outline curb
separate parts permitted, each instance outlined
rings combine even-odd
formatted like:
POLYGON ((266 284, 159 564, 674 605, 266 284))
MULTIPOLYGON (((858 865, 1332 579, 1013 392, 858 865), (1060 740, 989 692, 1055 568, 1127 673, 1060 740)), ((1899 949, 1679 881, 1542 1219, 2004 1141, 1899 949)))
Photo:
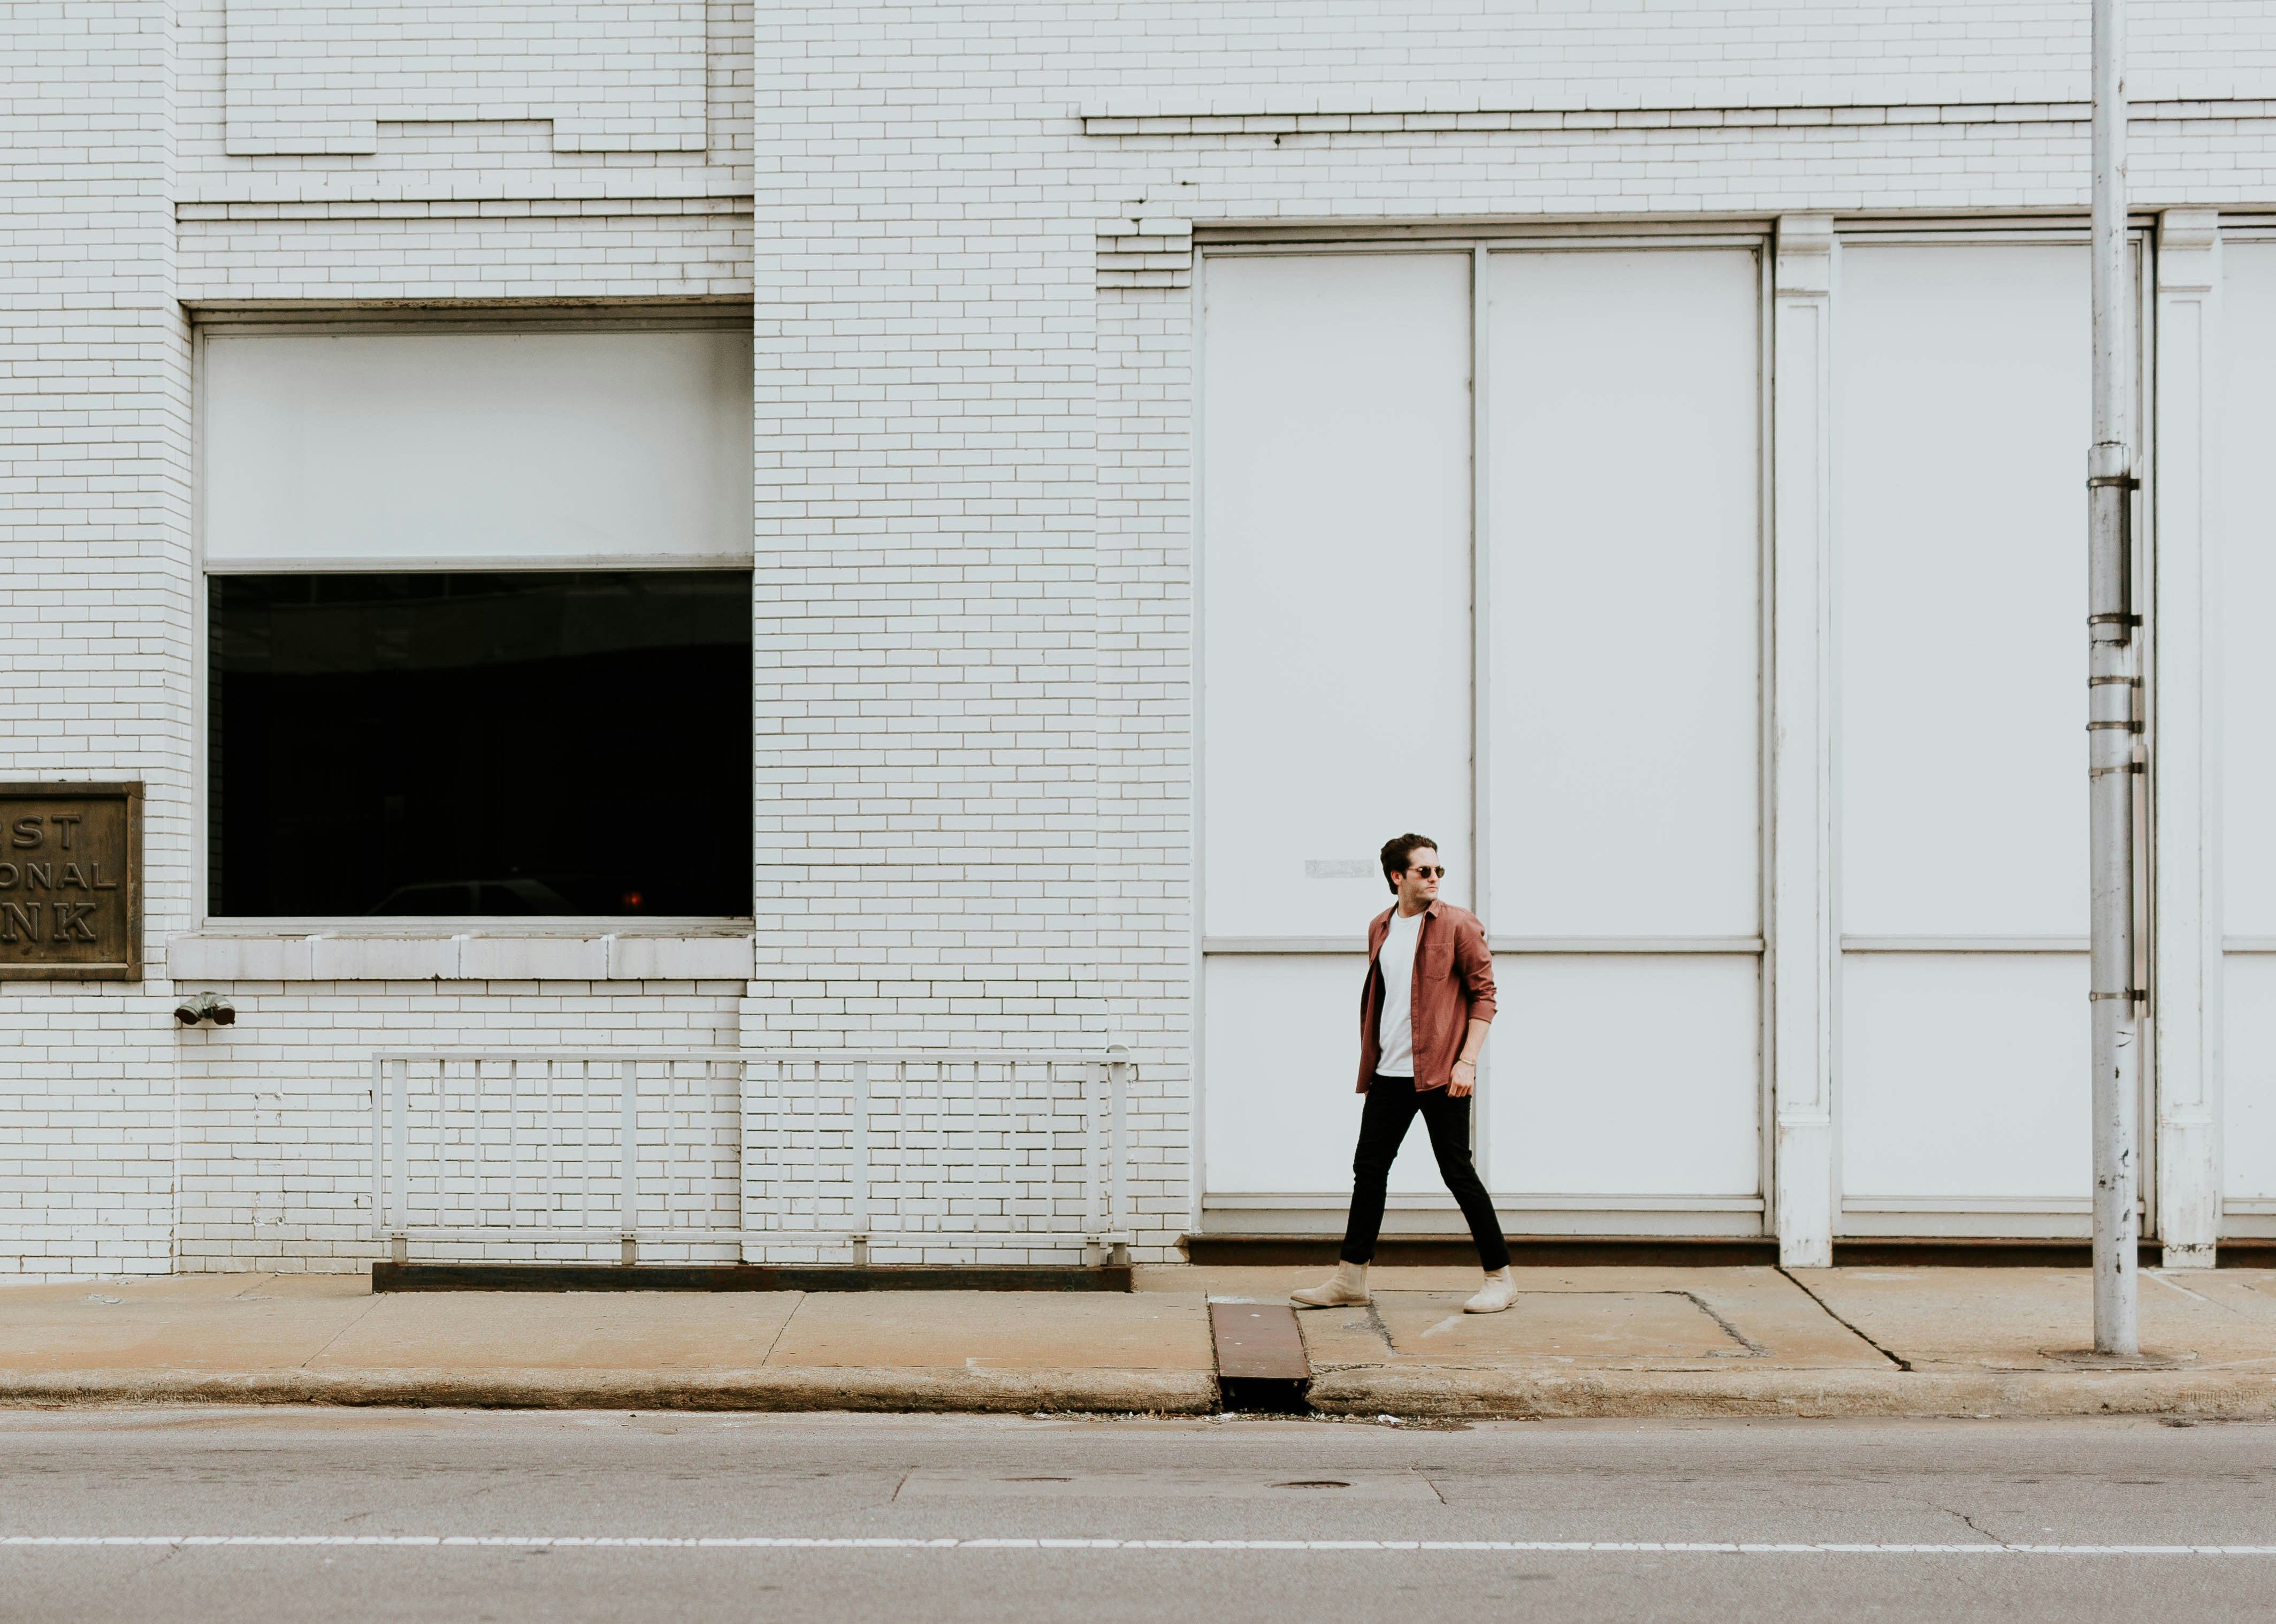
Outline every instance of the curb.
POLYGON ((0 1407, 110 1404, 262 1404, 464 1408, 1032 1413, 1039 1410, 1210 1414, 1219 1408, 1217 1379, 1210 1371, 1115 1370, 994 1371, 849 1367, 618 1372, 532 1369, 343 1370, 216 1373, 168 1370, 0 1371, 0 1407))
POLYGON ((1324 1414, 1528 1419, 1610 1418, 1817 1417, 2021 1419, 2098 1415, 2162 1415, 2243 1419, 2276 1418, 2276 1376, 2177 1372, 1806 1371, 1608 1372, 1590 1375, 1536 1374, 1498 1370, 1348 1366, 1316 1369, 1309 1394, 1311 1408, 1324 1414))
MULTIPOLYGON (((976 1370, 849 1367, 656 1371, 387 1370, 239 1373, 148 1370, 43 1372, 0 1370, 0 1407, 190 1404, 489 1408, 1034 1414, 1038 1411, 1209 1415, 1221 1408, 1218 1377, 1204 1370, 976 1370)), ((1315 1369, 1307 1397, 1313 1414, 1491 1419, 1896 1418, 2023 1419, 2105 1415, 2156 1415, 2209 1419, 2276 1419, 2276 1377, 2174 1372, 1734 1371, 1533 1374, 1503 1370, 1349 1366, 1315 1369)))

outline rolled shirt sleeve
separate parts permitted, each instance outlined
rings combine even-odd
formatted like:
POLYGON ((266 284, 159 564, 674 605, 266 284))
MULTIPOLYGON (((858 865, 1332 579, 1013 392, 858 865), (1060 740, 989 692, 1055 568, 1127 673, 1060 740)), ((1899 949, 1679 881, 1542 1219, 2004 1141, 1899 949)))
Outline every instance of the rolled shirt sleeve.
MULTIPOLYGON (((1497 1013, 1497 992, 1490 950, 1487 945, 1482 923, 1474 917, 1465 915, 1455 936, 1456 968, 1468 995, 1468 1019, 1491 1023, 1497 1013)), ((1460 1035, 1455 1035, 1459 1051, 1460 1035)))

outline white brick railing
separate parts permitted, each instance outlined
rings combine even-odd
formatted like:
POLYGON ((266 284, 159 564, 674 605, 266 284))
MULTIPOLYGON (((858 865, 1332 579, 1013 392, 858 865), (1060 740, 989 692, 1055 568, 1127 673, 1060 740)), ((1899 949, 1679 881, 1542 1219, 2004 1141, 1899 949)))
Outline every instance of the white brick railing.
POLYGON ((641 1245, 848 1248, 854 1263, 869 1262, 870 1249, 1082 1248, 1089 1258, 1127 1256, 1127 1051, 882 1051, 629 1049, 388 1050, 373 1058, 373 1236, 406 1259, 410 1243, 618 1243, 623 1262, 634 1261, 641 1245))

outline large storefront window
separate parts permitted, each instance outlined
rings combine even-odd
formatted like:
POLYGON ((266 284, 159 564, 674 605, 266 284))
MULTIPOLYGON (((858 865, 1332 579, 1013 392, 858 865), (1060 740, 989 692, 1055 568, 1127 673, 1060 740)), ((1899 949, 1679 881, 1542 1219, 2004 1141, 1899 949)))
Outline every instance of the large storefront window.
POLYGON ((218 574, 210 578, 210 892, 216 914, 295 916, 749 915, 752 873, 750 578, 746 570, 218 574))
POLYGON ((199 542, 208 575, 208 913, 217 917, 452 919, 604 916, 734 919, 752 914, 752 359, 748 307, 562 312, 459 307, 379 315, 357 311, 203 323, 198 340, 199 542))

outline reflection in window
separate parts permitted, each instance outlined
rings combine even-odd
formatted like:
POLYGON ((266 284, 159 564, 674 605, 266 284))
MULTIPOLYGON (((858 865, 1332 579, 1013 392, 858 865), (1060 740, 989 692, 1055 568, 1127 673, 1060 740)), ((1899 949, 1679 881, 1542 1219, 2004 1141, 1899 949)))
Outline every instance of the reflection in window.
POLYGON ((752 912, 750 587, 747 572, 652 571, 213 576, 210 581, 210 897, 216 915, 505 917, 580 914, 744 917, 752 912))

